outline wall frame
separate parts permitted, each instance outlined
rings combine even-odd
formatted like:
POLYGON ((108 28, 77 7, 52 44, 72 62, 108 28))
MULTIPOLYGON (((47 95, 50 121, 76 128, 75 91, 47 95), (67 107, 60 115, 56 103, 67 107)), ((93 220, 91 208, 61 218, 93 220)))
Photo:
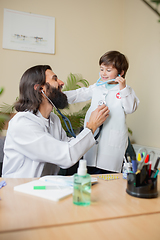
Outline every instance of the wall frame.
POLYGON ((42 53, 55 54, 55 18, 53 17, 40 15, 24 12, 17 11, 9 9, 4 9, 3 33, 3 48, 6 49, 11 49, 15 50, 35 52, 42 53))

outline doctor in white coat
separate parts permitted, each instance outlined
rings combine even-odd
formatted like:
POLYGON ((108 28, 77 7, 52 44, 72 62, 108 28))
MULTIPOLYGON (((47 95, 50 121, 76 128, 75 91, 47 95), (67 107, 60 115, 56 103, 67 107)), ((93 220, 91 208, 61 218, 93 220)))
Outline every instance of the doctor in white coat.
POLYGON ((97 108, 93 111, 85 129, 75 138, 68 138, 60 123, 58 116, 52 112, 53 108, 53 103, 58 108, 62 109, 68 105, 67 96, 61 92, 61 89, 64 84, 57 76, 48 65, 40 65, 29 68, 23 75, 20 82, 20 94, 19 99, 15 104, 15 108, 18 113, 10 120, 4 147, 4 156, 2 173, 2 177, 19 178, 27 178, 40 177, 49 174, 57 174, 60 166, 62 168, 67 168, 73 165, 96 143, 93 135, 97 128, 106 120, 109 115, 108 107, 104 105, 97 108))

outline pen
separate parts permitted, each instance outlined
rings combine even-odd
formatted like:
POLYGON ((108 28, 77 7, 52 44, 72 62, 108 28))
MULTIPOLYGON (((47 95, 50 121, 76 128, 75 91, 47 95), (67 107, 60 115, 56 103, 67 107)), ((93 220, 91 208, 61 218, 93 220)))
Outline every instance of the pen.
POLYGON ((158 157, 155 164, 154 169, 154 171, 156 171, 160 160, 160 157, 158 157))
POLYGON ((147 155, 144 162, 147 163, 149 162, 149 154, 147 154, 147 155))
POLYGON ((126 159, 124 155, 124 159, 125 165, 126 166, 128 173, 130 169, 129 169, 127 160, 126 159))
POLYGON ((131 158, 127 152, 126 156, 127 154, 127 159, 130 164, 131 162, 131 158))
POLYGON ((157 169, 156 173, 155 173, 153 178, 156 178, 159 172, 159 169, 157 169))
POLYGON ((158 157, 154 166, 153 172, 151 177, 156 178, 157 175, 159 171, 157 168, 160 160, 160 157, 158 157))
MULTIPOLYGON (((56 186, 33 186, 33 189, 36 190, 47 190, 58 189, 58 187, 56 186)), ((61 188, 61 187, 60 186, 60 188, 61 188)))
POLYGON ((133 173, 136 173, 137 171, 137 161, 135 157, 133 155, 132 160, 132 165, 133 173))
POLYGON ((141 171, 145 163, 145 159, 143 157, 141 161, 141 162, 138 163, 138 168, 137 166, 138 170, 140 170, 141 171))
POLYGON ((139 171, 137 172, 140 172, 141 171, 143 167, 146 162, 146 157, 148 160, 148 157, 146 156, 146 152, 142 152, 141 155, 139 152, 137 158, 138 163, 138 167, 137 167, 139 171))
POLYGON ((149 164, 148 175, 150 178, 151 174, 151 170, 152 162, 149 162, 149 164))
POLYGON ((142 154, 138 153, 137 161, 140 162, 141 160, 141 155, 142 154))
POLYGON ((141 171, 141 169, 142 169, 144 165, 144 161, 143 161, 139 163, 137 168, 138 168, 139 171, 141 171))
POLYGON ((0 188, 1 188, 5 186, 7 185, 5 184, 7 184, 4 180, 0 182, 0 188))

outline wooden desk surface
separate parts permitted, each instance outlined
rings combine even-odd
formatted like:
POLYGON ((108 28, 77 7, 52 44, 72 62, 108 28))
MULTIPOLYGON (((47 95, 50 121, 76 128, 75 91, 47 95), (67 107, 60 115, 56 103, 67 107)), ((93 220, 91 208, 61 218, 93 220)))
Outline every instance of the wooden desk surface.
POLYGON ((158 190, 159 194, 158 198, 150 199, 144 199, 132 197, 126 193, 126 189, 127 181, 122 178, 122 174, 119 174, 119 179, 109 181, 99 180, 97 185, 92 186, 92 191, 91 198, 92 202, 90 206, 86 207, 77 206, 72 203, 72 195, 58 202, 55 202, 37 197, 17 192, 12 189, 15 186, 35 179, 4 179, 8 184, 0 190, 0 232, 15 231, 33 229, 38 229, 40 228, 70 225, 78 223, 92 223, 95 221, 106 220, 119 218, 130 217, 146 214, 160 213, 160 180, 158 177, 158 190))
POLYGON ((11 232, 0 233, 0 239, 3 240, 29 240, 27 239, 42 240, 46 239, 49 240, 58 240, 62 239, 69 240, 86 240, 90 239, 95 240, 104 240, 108 239, 115 240, 144 240, 142 239, 149 240, 160 240, 160 229, 159 225, 160 221, 160 213, 156 213, 154 214, 143 215, 124 218, 119 218, 106 220, 102 220, 93 222, 76 224, 61 226, 50 227, 35 229, 33 229, 11 232))

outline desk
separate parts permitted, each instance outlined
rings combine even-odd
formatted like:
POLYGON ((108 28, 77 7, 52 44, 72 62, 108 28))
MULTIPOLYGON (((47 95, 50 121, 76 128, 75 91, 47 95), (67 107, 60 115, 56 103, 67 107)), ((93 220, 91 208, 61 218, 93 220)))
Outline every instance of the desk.
POLYGON ((120 218, 109 220, 104 220, 92 222, 76 224, 60 226, 39 228, 40 229, 32 229, 21 231, 0 233, 0 239, 3 240, 54 240, 63 240, 61 239, 68 240, 109 240, 107 239, 116 240, 160 240, 160 229, 159 225, 160 221, 160 213, 155 214, 143 215, 137 216, 124 218, 120 218))
MULTIPOLYGON (((64 233, 65 239, 67 239, 66 231, 71 234, 74 233, 74 229, 82 235, 83 234, 83 229, 88 229, 90 237, 93 239, 99 231, 106 235, 110 234, 112 229, 114 234, 117 230, 117 226, 121 226, 118 230, 123 233, 123 240, 126 229, 126 225, 129 219, 134 222, 135 227, 142 226, 138 224, 138 219, 145 221, 145 224, 149 223, 156 227, 159 225, 160 215, 160 180, 158 177, 158 187, 159 197, 152 199, 144 199, 132 197, 126 193, 126 189, 127 181, 122 178, 122 174, 119 174, 119 179, 110 181, 98 180, 98 184, 92 186, 91 202, 92 200, 91 206, 85 207, 77 206, 72 203, 72 196, 66 198, 58 202, 56 202, 21 193, 14 191, 12 187, 36 179, 0 179, 6 181, 8 185, 0 189, 0 239, 14 239, 11 235, 15 236, 15 239, 25 239, 24 237, 31 234, 38 236, 31 239, 42 239, 43 234, 48 234, 54 231, 55 237, 53 233, 54 239, 64 233), (154 221, 154 225, 151 219, 151 216, 154 221)), ((160 240, 160 226, 158 226, 156 233, 160 240)), ((148 227, 144 228, 149 232, 148 227)), ((68 239, 72 239, 70 235, 69 235, 68 239)), ((78 239, 78 236, 73 239, 78 239)))

